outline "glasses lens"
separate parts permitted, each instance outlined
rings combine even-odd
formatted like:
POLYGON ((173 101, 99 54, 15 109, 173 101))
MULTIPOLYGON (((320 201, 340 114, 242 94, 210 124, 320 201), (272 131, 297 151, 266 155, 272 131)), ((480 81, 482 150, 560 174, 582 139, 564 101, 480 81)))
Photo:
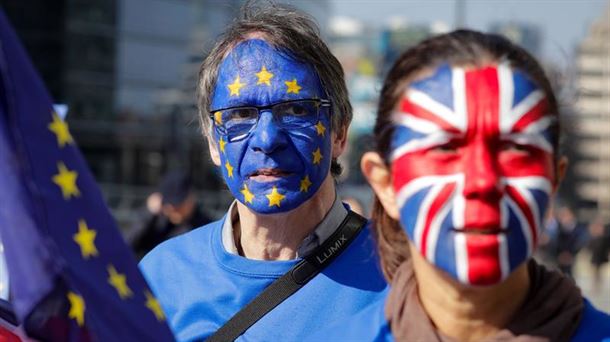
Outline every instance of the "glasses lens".
POLYGON ((302 100, 279 104, 273 107, 273 112, 275 116, 284 127, 291 128, 307 127, 316 124, 318 119, 318 114, 319 102, 314 100, 302 100))
POLYGON ((224 111, 222 117, 222 127, 223 125, 227 135, 239 135, 248 132, 251 128, 257 122, 258 112, 256 108, 248 107, 242 107, 238 108, 229 109, 224 111))

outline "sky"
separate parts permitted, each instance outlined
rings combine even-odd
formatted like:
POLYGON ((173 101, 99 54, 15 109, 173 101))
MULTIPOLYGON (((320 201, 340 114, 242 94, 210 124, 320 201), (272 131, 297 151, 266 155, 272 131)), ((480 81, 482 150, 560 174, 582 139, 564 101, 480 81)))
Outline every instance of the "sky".
MULTIPOLYGON (((570 59, 578 42, 585 36, 590 25, 594 19, 601 17, 606 7, 610 1, 604 0, 465 0, 465 26, 471 28, 479 30, 488 30, 491 22, 523 22, 540 26, 543 41, 542 50, 542 58, 564 66, 570 63, 570 59)), ((399 16, 414 24, 429 23, 440 20, 453 27, 454 22, 455 0, 379 0, 375 1, 357 0, 330 0, 334 15, 353 17, 361 20, 371 25, 382 25, 393 17, 399 16)))

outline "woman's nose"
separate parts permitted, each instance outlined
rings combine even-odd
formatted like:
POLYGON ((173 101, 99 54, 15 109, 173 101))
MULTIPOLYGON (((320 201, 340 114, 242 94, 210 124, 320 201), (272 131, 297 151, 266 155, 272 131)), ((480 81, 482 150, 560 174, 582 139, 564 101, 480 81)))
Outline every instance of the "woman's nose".
POLYGON ((464 157, 464 196, 467 198, 474 198, 498 200, 502 197, 502 191, 501 176, 497 161, 496 154, 486 141, 479 141, 474 143, 466 149, 464 157))

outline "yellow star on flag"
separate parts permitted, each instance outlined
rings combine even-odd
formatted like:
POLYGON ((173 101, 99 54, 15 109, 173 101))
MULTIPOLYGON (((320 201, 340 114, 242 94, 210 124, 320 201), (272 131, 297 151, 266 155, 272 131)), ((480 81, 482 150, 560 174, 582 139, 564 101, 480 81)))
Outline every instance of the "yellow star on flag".
POLYGON ((128 286, 126 281, 126 277, 124 274, 118 273, 113 265, 108 265, 107 270, 109 275, 108 282, 111 285, 116 289, 121 299, 124 299, 132 296, 133 294, 131 290, 128 286))
POLYGON ((271 85, 270 81, 273 76, 274 78, 274 74, 268 72, 265 66, 262 66, 261 71, 255 74, 258 78, 257 85, 260 84, 265 84, 269 86, 271 85))
POLYGON ((307 192, 309 188, 312 184, 307 174, 302 181, 301 179, 300 186, 300 191, 303 192, 307 192))
POLYGON ((317 150, 312 153, 313 157, 313 164, 320 164, 320 162, 323 158, 322 154, 319 147, 317 150))
POLYGON ((84 324, 85 303, 82 297, 73 292, 68 292, 67 297, 70 303, 70 308, 68 313, 68 317, 75 319, 79 326, 83 326, 84 324))
POLYGON ((323 136, 324 136, 326 128, 322 123, 320 120, 315 126, 317 131, 317 134, 323 136))
POLYGON ((80 246, 81 252, 83 258, 87 259, 91 256, 98 256, 98 251, 94 242, 97 232, 93 229, 89 229, 85 220, 81 219, 78 224, 78 233, 74 234, 73 237, 74 241, 80 246))
POLYGON ((233 171, 234 167, 230 164, 228 160, 227 160, 225 164, 225 166, 227 170, 228 175, 231 179, 233 176, 233 171))
POLYGON ((299 92, 301 88, 298 84, 296 79, 291 80, 293 81, 285 81, 285 85, 287 86, 287 93, 290 93, 299 94, 299 92))
POLYGON ((59 186, 62 192, 64 199, 68 200, 71 196, 76 197, 80 196, 80 192, 76 184, 76 181, 79 174, 75 171, 71 171, 67 169, 66 165, 62 162, 58 162, 57 164, 58 172, 60 172, 52 177, 53 182, 59 186))
POLYGON ((274 206, 274 205, 280 207, 280 203, 285 197, 285 196, 277 192, 277 187, 273 186, 271 194, 266 195, 269 201, 269 207, 274 206))
POLYGON ((57 112, 52 112, 52 122, 48 125, 48 129, 52 131, 56 136, 58 144, 62 149, 66 144, 73 144, 73 139, 69 131, 68 126, 56 113, 57 112))
POLYGON ((244 86, 245 86, 245 83, 241 83, 240 81, 240 77, 238 76, 237 76, 233 83, 228 85, 228 87, 230 91, 230 96, 239 96, 240 89, 244 86))
POLYGON ((216 111, 214 114, 214 118, 215 122, 217 125, 221 125, 223 124, 222 117, 222 112, 220 111, 216 111))
POLYGON ((157 319, 160 322, 165 320, 165 316, 163 311, 158 301, 149 291, 145 291, 146 303, 145 302, 146 307, 152 311, 157 319))
POLYGON ((241 191, 241 192, 244 196, 244 201, 247 203, 252 203, 252 201, 255 197, 255 195, 249 191, 249 190, 246 184, 244 182, 244 187, 241 191))
POLYGON ((227 142, 221 137, 219 140, 219 146, 222 153, 226 152, 225 151, 225 146, 227 142))

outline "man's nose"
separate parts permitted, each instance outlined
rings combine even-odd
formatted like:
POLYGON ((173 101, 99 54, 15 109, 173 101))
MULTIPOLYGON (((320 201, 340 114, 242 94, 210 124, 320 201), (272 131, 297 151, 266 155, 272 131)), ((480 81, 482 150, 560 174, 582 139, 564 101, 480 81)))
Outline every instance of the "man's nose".
POLYGON ((496 155, 489 143, 484 141, 479 141, 465 151, 464 170, 464 196, 467 198, 475 198, 493 200, 500 200, 502 193, 502 188, 500 171, 496 155))
POLYGON ((258 122, 255 128, 252 132, 252 135, 250 143, 250 148, 256 151, 260 151, 264 153, 271 153, 277 149, 285 146, 288 142, 286 133, 282 128, 278 126, 277 122, 274 120, 272 112, 269 109, 261 112, 258 122))

